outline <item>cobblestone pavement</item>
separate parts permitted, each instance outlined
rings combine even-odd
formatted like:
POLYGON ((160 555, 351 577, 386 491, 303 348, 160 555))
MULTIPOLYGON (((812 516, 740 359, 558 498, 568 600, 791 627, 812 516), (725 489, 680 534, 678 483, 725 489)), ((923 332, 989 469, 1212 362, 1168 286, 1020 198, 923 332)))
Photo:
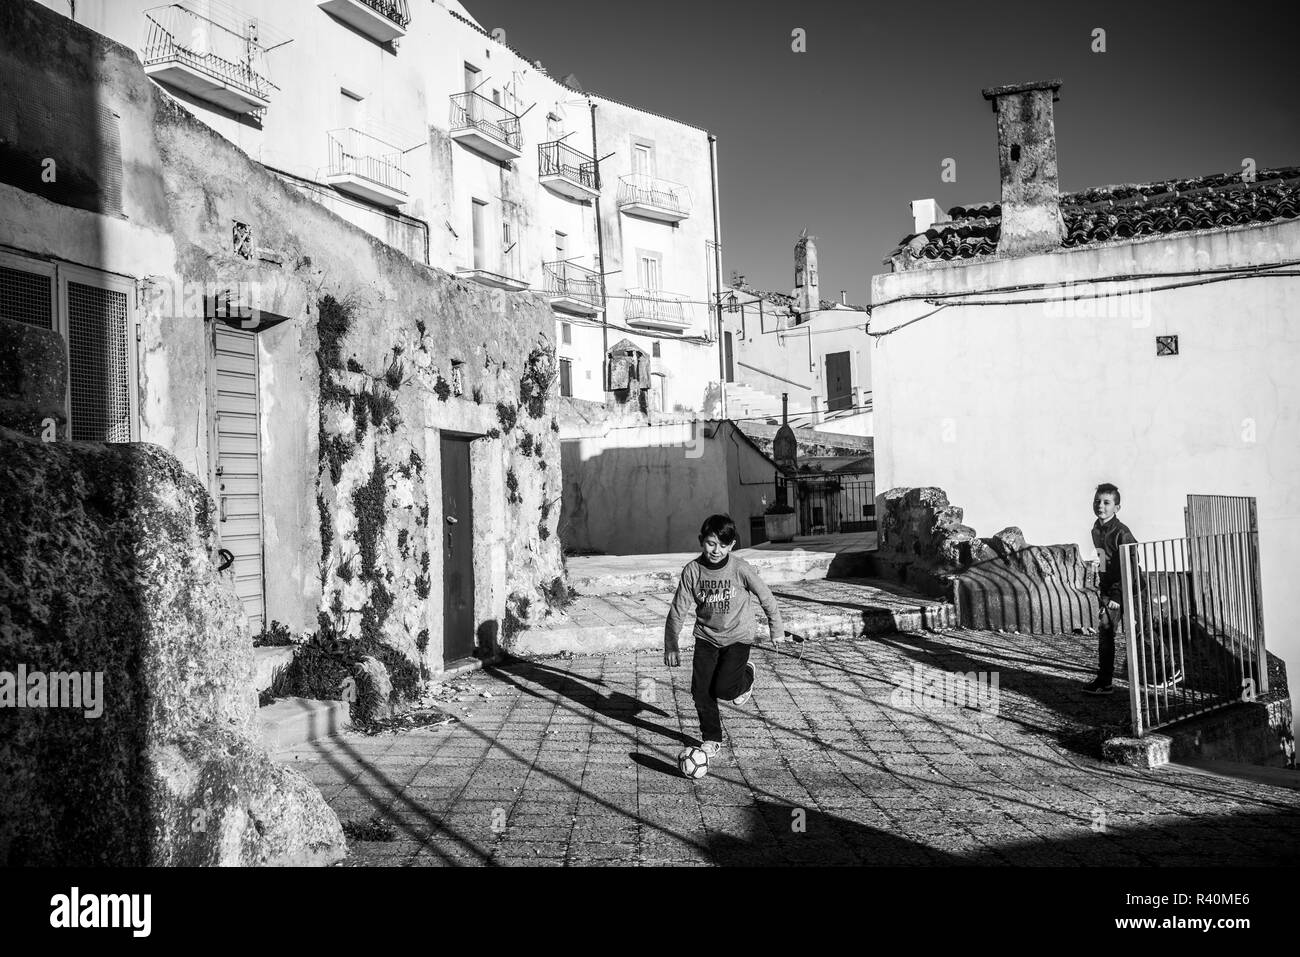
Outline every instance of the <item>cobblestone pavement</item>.
POLYGON ((1169 768, 1143 772, 1094 759, 1096 725, 1123 720, 1123 696, 1097 700, 1077 693, 1090 674, 1096 639, 959 632, 781 644, 753 652, 759 680, 750 703, 723 707, 729 746, 702 781, 677 775, 674 755, 698 730, 689 692, 689 642, 681 669, 666 669, 659 652, 513 661, 457 681, 442 708, 459 719, 450 725, 369 736, 352 732, 279 754, 309 775, 344 821, 363 822, 377 814, 393 824, 392 840, 352 840, 348 865, 567 865, 847 864, 1200 865, 1300 863, 1300 791, 1169 768), (977 700, 982 707, 940 707, 913 699, 908 676, 916 668, 998 672, 998 697, 977 700))

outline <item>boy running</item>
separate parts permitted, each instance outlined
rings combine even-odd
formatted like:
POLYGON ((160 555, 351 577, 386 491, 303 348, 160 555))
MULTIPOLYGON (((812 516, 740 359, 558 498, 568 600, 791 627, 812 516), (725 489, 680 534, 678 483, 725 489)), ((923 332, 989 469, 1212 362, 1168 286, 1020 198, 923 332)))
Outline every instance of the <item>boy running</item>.
POLYGON ((751 595, 757 598, 769 621, 769 635, 774 641, 785 633, 780 612, 773 595, 757 573, 746 561, 730 554, 737 541, 736 525, 728 515, 715 514, 706 519, 699 533, 703 553, 684 567, 666 622, 664 638, 664 662, 669 667, 680 666, 678 638, 686 612, 694 605, 695 613, 693 668, 691 689, 699 717, 703 749, 712 760, 722 747, 722 729, 718 701, 722 699, 741 706, 748 701, 755 678, 755 668, 749 661, 755 621, 751 595))

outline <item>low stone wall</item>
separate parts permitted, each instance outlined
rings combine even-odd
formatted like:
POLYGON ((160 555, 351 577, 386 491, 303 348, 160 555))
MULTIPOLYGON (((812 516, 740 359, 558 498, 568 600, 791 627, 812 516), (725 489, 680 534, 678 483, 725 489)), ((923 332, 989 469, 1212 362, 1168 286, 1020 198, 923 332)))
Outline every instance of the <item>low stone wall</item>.
POLYGON ((872 570, 934 596, 953 600, 962 627, 1038 633, 1060 633, 1097 627, 1096 563, 1084 562, 1076 545, 1027 545, 1019 528, 1009 526, 989 537, 980 539, 975 530, 963 523, 963 509, 950 503, 942 488, 892 488, 878 497, 879 543, 872 570))
POLYGON ((253 650, 238 597, 216 573, 212 499, 175 458, 156 446, 46 443, 0 428, 0 663, 0 860, 7 865, 236 865, 328 863, 343 856, 345 844, 338 820, 312 784, 297 772, 276 764, 255 744, 253 650))

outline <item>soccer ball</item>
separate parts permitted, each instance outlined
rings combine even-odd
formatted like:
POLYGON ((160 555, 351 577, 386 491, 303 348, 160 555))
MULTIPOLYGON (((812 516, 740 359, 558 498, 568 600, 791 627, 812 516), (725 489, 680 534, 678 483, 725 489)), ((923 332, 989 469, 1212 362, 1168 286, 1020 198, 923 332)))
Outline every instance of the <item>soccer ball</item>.
POLYGON ((702 778, 708 771, 708 755, 700 747, 686 747, 679 753, 677 761, 679 769, 684 776, 694 779, 702 778))

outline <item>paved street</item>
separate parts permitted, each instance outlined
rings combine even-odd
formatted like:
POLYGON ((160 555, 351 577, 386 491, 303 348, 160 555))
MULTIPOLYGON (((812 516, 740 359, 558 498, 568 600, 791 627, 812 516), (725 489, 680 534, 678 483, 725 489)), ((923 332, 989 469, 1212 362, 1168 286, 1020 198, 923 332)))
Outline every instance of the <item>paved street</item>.
POLYGON ((948 634, 886 634, 863 639, 788 643, 754 653, 760 679, 748 705, 723 708, 729 746, 704 780, 689 781, 676 774, 675 754, 697 731, 689 693, 689 653, 678 670, 665 669, 660 654, 639 652, 512 662, 443 686, 440 705, 456 723, 371 736, 352 733, 280 753, 314 780, 344 821, 363 822, 377 814, 394 825, 390 840, 352 840, 348 865, 918 864, 1199 865, 1300 863, 1300 791, 1168 768, 1146 773, 1096 760, 1098 725, 1123 720, 1123 696, 1097 701, 1076 691, 1089 676, 1095 639, 952 631, 948 634), (936 707, 899 690, 914 667, 999 673, 998 695, 978 707, 936 707))

